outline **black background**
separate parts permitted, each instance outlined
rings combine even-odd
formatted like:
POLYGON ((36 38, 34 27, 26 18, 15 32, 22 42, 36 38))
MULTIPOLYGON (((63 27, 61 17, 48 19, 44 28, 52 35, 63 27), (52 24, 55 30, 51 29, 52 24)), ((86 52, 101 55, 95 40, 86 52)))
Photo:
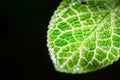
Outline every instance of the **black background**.
POLYGON ((120 75, 120 60, 116 62, 112 65, 108 67, 101 70, 85 74, 74 75, 61 73, 55 71, 51 61, 49 57, 48 51, 46 45, 46 35, 47 27, 49 23, 49 21, 54 11, 57 7, 61 1, 62 0, 3 0, 1 1, 0 2, 0 14, 1 12, 0 19, 1 19, 0 24, 0 72, 3 75, 0 75, 1 80, 5 80, 9 79, 16 80, 62 80, 117 80, 115 79, 120 80, 119 73, 120 75))

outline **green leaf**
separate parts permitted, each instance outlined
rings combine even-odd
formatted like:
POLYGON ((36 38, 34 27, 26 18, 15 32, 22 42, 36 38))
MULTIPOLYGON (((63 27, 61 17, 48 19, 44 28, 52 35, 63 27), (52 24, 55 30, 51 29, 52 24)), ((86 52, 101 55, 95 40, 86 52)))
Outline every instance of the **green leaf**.
POLYGON ((118 0, 85 0, 83 3, 83 0, 63 0, 54 13, 51 19, 48 27, 47 38, 47 48, 48 46, 50 56, 56 70, 60 72, 70 73, 74 74, 78 74, 90 72, 98 70, 103 68, 106 67, 119 59, 120 55, 120 1, 118 0))

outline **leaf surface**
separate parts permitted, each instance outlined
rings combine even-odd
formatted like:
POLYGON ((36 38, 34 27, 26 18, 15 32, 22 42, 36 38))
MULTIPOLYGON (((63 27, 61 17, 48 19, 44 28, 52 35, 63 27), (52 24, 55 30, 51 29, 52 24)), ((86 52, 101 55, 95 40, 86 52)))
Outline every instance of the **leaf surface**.
POLYGON ((75 74, 76 73, 85 73, 95 71, 103 68, 113 63, 113 62, 118 60, 120 56, 120 1, 118 0, 85 0, 84 2, 81 0, 63 0, 54 13, 52 17, 48 27, 47 38, 47 44, 49 51, 50 56, 56 70, 62 72, 75 74))

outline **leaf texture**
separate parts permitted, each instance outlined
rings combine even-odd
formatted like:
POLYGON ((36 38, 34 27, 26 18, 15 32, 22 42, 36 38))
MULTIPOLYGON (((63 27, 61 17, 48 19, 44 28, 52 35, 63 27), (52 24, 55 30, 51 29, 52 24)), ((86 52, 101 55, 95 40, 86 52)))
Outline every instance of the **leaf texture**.
POLYGON ((120 56, 120 1, 118 0, 83 0, 63 0, 60 4, 57 9, 54 13, 52 17, 48 27, 47 38, 47 45, 51 59, 54 65, 56 70, 60 72, 70 73, 74 74, 81 73, 79 74, 84 73, 95 71, 103 68, 113 63, 113 62, 118 60, 120 56))

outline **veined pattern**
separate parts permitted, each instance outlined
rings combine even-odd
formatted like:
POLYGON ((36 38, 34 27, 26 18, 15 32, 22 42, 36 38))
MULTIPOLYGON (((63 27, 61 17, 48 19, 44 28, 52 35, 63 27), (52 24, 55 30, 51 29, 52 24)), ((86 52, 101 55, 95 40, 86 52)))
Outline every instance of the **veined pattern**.
POLYGON ((118 60, 120 56, 120 2, 119 0, 113 1, 115 0, 85 0, 86 3, 82 4, 82 0, 63 0, 60 5, 54 13, 54 14, 51 19, 50 23, 48 27, 47 38, 47 44, 49 51, 50 56, 54 65, 56 70, 61 72, 72 73, 84 73, 94 71, 105 67, 113 63, 113 62, 118 60))

